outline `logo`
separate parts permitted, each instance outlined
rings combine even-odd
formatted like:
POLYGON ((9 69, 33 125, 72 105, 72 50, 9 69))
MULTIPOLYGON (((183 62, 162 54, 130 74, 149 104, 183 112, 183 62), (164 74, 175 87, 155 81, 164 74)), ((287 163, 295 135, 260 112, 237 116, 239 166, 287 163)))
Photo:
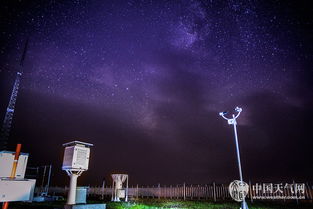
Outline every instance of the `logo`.
POLYGON ((231 182, 229 186, 229 192, 232 198, 236 201, 240 202, 244 200, 248 193, 249 189, 249 185, 242 181, 236 180, 232 182, 231 182))
POLYGON ((305 199, 306 189, 306 185, 303 183, 298 183, 292 182, 294 183, 257 183, 251 186, 252 192, 252 198, 255 199, 305 199))

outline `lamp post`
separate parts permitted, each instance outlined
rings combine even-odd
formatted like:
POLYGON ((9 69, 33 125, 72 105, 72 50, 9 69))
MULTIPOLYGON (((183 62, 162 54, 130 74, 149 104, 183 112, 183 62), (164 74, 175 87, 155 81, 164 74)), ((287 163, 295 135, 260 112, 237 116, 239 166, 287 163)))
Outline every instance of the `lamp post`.
MULTIPOLYGON (((226 118, 227 112, 220 112, 219 115, 225 119, 227 121, 229 125, 233 125, 234 129, 235 140, 236 148, 237 160, 239 172, 240 180, 241 184, 243 184, 242 170, 241 165, 240 153, 238 140, 237 131, 237 126, 236 128, 237 123, 236 119, 238 118, 242 110, 242 108, 236 107, 235 110, 238 113, 235 115, 236 114, 232 114, 232 118, 226 118)), ((243 199, 241 209, 248 209, 247 203, 246 202, 244 197, 243 199)))

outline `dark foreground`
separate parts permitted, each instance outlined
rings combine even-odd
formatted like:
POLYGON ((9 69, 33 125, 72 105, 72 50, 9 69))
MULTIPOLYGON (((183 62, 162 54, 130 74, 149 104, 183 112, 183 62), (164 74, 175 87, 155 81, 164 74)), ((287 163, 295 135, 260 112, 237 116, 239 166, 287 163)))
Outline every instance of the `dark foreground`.
MULTIPOLYGON (((240 203, 231 202, 227 202, 215 203, 203 201, 193 201, 155 200, 138 200, 125 203, 120 203, 106 202, 107 206, 107 209, 169 209, 189 209, 187 208, 196 209, 240 209, 240 203)), ((304 203, 296 204, 295 202, 289 203, 279 203, 271 202, 263 203, 248 203, 250 209, 309 209, 313 208, 313 204, 308 202, 304 203)), ((32 203, 10 203, 9 209, 62 209, 65 203, 66 202, 60 201, 58 202, 32 203)), ((95 201, 91 203, 96 203, 95 201)))

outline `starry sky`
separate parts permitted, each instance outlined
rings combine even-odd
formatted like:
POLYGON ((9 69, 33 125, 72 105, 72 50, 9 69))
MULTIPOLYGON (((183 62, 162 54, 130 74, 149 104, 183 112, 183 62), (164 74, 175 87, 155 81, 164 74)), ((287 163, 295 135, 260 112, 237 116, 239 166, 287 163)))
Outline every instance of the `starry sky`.
POLYGON ((69 180, 61 169, 63 151, 62 144, 69 141, 78 140, 94 143, 91 153, 90 170, 83 174, 79 181, 83 184, 99 185, 104 177, 109 182, 109 174, 121 172, 130 174, 130 184, 149 184, 205 183, 216 182, 227 183, 238 178, 233 130, 217 113, 227 110, 232 111, 237 105, 244 109, 238 120, 238 130, 244 179, 262 182, 290 182, 294 180, 302 182, 312 181, 312 149, 313 85, 312 54, 313 10, 308 1, 198 0, 84 0, 62 1, 11 0, 1 3, 0 64, 0 112, 3 119, 17 71, 22 70, 23 74, 10 137, 10 147, 13 151, 17 141, 23 144, 22 151, 30 153, 29 165, 54 164, 52 184, 61 185, 69 180), (19 66, 25 42, 29 39, 28 49, 23 67, 19 66))

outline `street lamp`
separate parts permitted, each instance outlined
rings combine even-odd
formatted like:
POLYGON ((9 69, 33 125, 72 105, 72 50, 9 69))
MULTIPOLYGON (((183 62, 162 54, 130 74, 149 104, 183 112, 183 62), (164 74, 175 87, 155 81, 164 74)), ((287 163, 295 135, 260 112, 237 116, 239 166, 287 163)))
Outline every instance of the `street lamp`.
MULTIPOLYGON (((233 125, 234 129, 235 140, 236 146, 237 159, 239 172, 240 177, 240 181, 242 185, 243 184, 243 180, 242 173, 241 165, 240 154, 238 140, 237 131, 237 127, 236 129, 237 122, 236 120, 239 116, 242 110, 242 108, 236 107, 235 110, 237 113, 237 115, 233 114, 232 113, 232 118, 228 118, 224 115, 227 115, 228 112, 220 112, 219 115, 225 119, 228 123, 229 125, 233 125)), ((248 209, 248 207, 244 197, 243 196, 242 207, 240 208, 244 209, 248 209)))

